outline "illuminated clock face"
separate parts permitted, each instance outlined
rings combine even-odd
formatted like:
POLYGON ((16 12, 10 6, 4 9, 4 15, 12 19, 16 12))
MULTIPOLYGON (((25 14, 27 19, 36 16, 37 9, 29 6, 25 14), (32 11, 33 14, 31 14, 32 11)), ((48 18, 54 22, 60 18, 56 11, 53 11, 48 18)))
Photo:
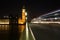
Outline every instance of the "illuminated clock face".
POLYGON ((25 12, 25 9, 22 9, 22 12, 25 12))

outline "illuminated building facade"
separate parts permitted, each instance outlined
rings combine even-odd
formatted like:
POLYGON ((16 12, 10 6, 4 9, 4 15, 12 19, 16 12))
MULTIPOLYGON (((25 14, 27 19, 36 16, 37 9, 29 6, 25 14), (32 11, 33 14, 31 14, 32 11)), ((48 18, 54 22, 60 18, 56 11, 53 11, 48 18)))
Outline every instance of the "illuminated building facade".
POLYGON ((0 36, 1 34, 0 38, 1 36, 0 40, 3 40, 3 37, 5 40, 11 39, 10 40, 12 39, 13 40, 15 40, 12 38, 19 38, 17 37, 18 35, 18 29, 17 25, 18 27, 17 20, 18 22, 17 16, 14 16, 11 15, 7 16, 0 16, 0 36), (3 35, 3 36, 2 37, 2 35, 3 35), (6 36, 4 36, 4 35, 5 35, 6 36), (16 37, 14 37, 14 36, 15 36, 16 37), (7 38, 8 39, 6 39, 6 38, 7 38))
MULTIPOLYGON (((23 31, 25 27, 25 25, 24 26, 23 23, 24 25, 26 21, 26 15, 25 17, 26 13, 25 15, 26 12, 24 7, 22 10, 22 17, 18 17, 18 15, 14 16, 13 15, 5 16, 1 16, 0 19, 0 33, 7 32, 7 37, 9 40, 13 39, 11 40, 15 40, 19 39, 19 32, 23 32, 23 31), (22 24, 22 26, 20 25, 22 24)), ((5 37, 4 38, 7 40, 5 37)), ((2 39, 3 39, 3 38, 2 37, 2 39)), ((1 40, 1 39, 0 38, 0 40, 1 40)))

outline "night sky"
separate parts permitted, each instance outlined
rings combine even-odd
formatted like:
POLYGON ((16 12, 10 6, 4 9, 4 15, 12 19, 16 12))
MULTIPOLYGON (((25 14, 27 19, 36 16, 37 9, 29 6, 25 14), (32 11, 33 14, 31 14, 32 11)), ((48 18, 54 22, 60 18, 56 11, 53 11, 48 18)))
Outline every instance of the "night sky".
POLYGON ((0 15, 8 15, 13 14, 11 15, 21 14, 21 10, 24 4, 29 15, 30 20, 31 19, 35 17, 37 17, 41 15, 55 10, 60 9, 60 2, 58 1, 45 0, 38 0, 40 1, 36 0, 0 0, 0 15))

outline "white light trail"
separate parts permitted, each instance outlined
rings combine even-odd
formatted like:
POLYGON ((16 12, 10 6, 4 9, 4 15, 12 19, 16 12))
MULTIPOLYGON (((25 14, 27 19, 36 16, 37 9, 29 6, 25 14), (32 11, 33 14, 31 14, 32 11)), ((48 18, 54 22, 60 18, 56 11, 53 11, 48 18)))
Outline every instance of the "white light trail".
POLYGON ((49 23, 47 24, 52 23, 56 23, 60 24, 60 22, 56 22, 55 20, 55 22, 51 21, 43 21, 37 22, 39 21, 35 22, 30 22, 33 23, 49 23))
POLYGON ((41 17, 51 14, 55 13, 60 11, 60 10, 57 10, 52 12, 39 16, 41 17))
POLYGON ((28 28, 27 16, 27 12, 25 12, 26 20, 26 40, 29 40, 29 34, 28 31, 29 33, 28 28))
POLYGON ((33 38, 33 40, 36 40, 30 27, 29 27, 31 34, 33 38))
POLYGON ((29 40, 28 28, 28 23, 26 21, 26 40, 29 40))

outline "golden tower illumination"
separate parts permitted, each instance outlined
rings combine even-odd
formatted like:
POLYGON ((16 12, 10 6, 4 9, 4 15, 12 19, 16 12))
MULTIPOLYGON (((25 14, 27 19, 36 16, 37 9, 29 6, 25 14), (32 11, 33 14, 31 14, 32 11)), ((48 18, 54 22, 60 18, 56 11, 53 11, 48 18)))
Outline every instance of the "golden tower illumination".
POLYGON ((18 20, 18 24, 24 24, 26 20, 25 11, 26 13, 25 8, 23 8, 22 11, 22 20, 20 17, 18 20))
MULTIPOLYGON (((25 12, 26 14, 25 8, 23 6, 22 13, 22 17, 23 18, 19 17, 18 22, 18 24, 24 24, 26 22, 26 17, 25 12)), ((19 26, 19 31, 22 32, 24 31, 25 27, 24 25, 23 26, 19 26)))

